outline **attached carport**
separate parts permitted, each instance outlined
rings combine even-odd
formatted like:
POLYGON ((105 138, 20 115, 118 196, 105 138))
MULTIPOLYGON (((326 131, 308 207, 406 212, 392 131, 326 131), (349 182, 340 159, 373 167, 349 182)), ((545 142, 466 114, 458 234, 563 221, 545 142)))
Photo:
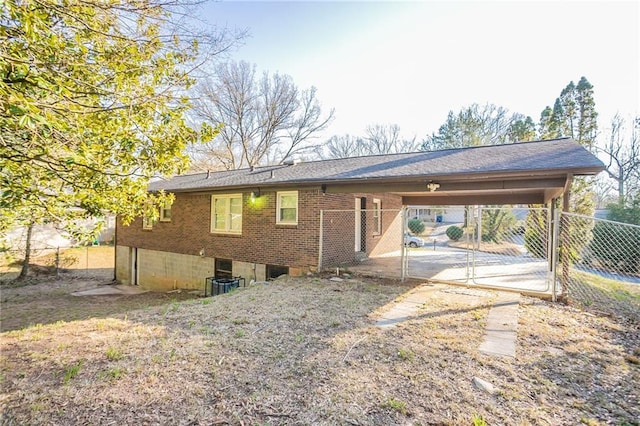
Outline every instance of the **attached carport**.
MULTIPOLYGON (((451 261, 451 256, 465 254, 468 265, 458 267, 458 271, 422 276, 412 273, 411 262, 416 252, 404 249, 397 260, 386 256, 377 260, 363 262, 362 267, 379 271, 391 268, 400 268, 402 277, 408 276, 492 287, 520 289, 534 293, 552 293, 555 297, 556 267, 558 263, 557 248, 562 237, 556 228, 558 211, 568 211, 571 183, 575 176, 594 176, 605 168, 603 164, 592 154, 571 138, 416 153, 350 159, 349 170, 337 170, 329 179, 325 179, 321 189, 327 193, 389 193, 401 196, 403 206, 474 206, 539 205, 547 228, 542 230, 547 247, 544 258, 533 259, 529 253, 520 253, 516 256, 492 256, 478 251, 450 252, 447 261, 451 261), (486 275, 481 282, 473 277, 480 271, 486 275), (544 288, 534 282, 539 278, 543 281, 544 288), (563 201, 561 206, 556 202, 561 196, 563 201)), ((446 264, 446 252, 441 251, 421 260, 432 267, 434 263, 446 264)), ((430 255, 422 249, 421 254, 430 255)))

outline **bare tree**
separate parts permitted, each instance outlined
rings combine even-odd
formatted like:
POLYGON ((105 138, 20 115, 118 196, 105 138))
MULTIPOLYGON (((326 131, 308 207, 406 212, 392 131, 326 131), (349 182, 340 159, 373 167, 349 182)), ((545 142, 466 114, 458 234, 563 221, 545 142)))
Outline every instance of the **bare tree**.
POLYGON ((361 156, 366 154, 364 150, 364 142, 362 138, 353 136, 348 134, 343 135, 335 135, 328 139, 322 146, 317 146, 316 153, 320 158, 325 159, 347 158, 361 156))
POLYGON ((416 137, 409 139, 405 139, 401 137, 400 127, 397 124, 385 125, 376 124, 367 126, 364 137, 358 137, 346 134, 341 136, 334 135, 315 151, 322 158, 346 158, 367 155, 371 155, 388 154, 417 151, 421 146, 420 142, 416 142, 416 137))
POLYGON ((596 209, 601 209, 605 208, 610 203, 616 203, 618 199, 617 194, 612 184, 612 181, 607 174, 598 174, 593 180, 592 185, 592 189, 594 194, 595 200, 595 205, 596 209))
POLYGON ((367 143, 366 151, 372 155, 379 154, 383 154, 407 152, 411 152, 419 150, 421 144, 417 142, 415 136, 411 139, 403 139, 400 135, 400 128, 397 124, 385 125, 371 125, 367 127, 365 139, 367 143))
POLYGON ((618 114, 611 119, 611 127, 608 140, 604 142, 603 146, 597 148, 600 153, 604 155, 607 175, 614 180, 618 197, 618 201, 622 206, 629 196, 638 193, 640 180, 640 117, 635 117, 631 124, 631 128, 627 129, 625 119, 618 114))
POLYGON ((309 142, 333 119, 333 109, 324 117, 314 87, 300 91, 290 76, 265 72, 260 76, 256 75, 256 66, 243 61, 222 64, 215 68, 213 77, 205 80, 197 87, 192 117, 214 127, 221 125, 219 133, 211 142, 189 147, 195 167, 235 169, 260 165, 280 163, 294 155, 313 148, 309 142))

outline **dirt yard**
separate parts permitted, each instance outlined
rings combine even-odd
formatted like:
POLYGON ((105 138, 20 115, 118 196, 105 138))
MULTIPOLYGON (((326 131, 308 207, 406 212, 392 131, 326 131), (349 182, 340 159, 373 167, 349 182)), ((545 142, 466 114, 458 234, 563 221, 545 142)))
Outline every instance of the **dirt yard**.
POLYGON ((579 308, 523 297, 520 302, 516 359, 490 357, 479 352, 487 316, 496 293, 443 286, 423 305, 417 315, 394 328, 380 329, 373 322, 417 283, 408 284, 365 278, 334 282, 318 277, 286 280, 257 285, 212 298, 194 298, 186 293, 75 297, 69 293, 97 285, 89 281, 44 282, 27 287, 1 287, 1 424, 91 425, 390 425, 463 424, 518 425, 637 425, 640 418, 640 303, 631 295, 635 315, 617 316, 615 312, 587 312, 579 308), (475 376, 496 386, 493 394, 476 389, 471 382, 475 376))

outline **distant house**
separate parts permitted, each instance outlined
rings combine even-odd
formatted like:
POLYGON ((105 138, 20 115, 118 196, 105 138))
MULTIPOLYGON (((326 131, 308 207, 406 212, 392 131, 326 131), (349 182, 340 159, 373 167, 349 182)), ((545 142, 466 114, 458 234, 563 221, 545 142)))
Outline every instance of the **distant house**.
MULTIPOLYGON (((595 175, 604 168, 598 159, 570 138, 525 143, 296 163, 247 169, 185 175, 150 184, 149 191, 164 191, 175 193, 175 203, 161 210, 159 222, 153 223, 139 218, 127 227, 118 221, 116 231, 116 277, 121 283, 136 284, 153 289, 203 289, 206 277, 240 276, 248 280, 264 280, 284 273, 298 275, 316 271, 332 262, 365 257, 380 250, 382 241, 402 234, 401 214, 381 215, 387 209, 398 211, 404 206, 432 206, 488 204, 544 204, 564 194, 573 175, 595 175), (348 222, 332 221, 321 213, 338 209, 350 211, 348 222)), ((396 250, 402 244, 398 236, 396 250)))
MULTIPOLYGON (((64 229, 64 225, 56 223, 50 223, 34 226, 31 237, 31 250, 41 250, 72 247, 85 242, 79 242, 72 238, 64 229)), ((114 215, 106 215, 103 217, 84 219, 76 222, 76 226, 80 229, 93 230, 99 222, 103 222, 103 227, 101 233, 96 237, 96 242, 102 244, 109 244, 113 242, 116 219, 114 215)), ((13 250, 24 250, 26 245, 27 231, 26 226, 22 226, 11 229, 2 236, 4 243, 13 250)))

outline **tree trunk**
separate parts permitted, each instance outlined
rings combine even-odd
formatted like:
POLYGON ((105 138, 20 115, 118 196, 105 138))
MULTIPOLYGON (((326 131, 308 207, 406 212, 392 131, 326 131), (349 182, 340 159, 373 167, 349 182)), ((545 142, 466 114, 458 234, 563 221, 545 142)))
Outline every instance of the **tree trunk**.
POLYGON ((31 240, 33 228, 35 223, 31 221, 27 227, 27 231, 25 247, 25 253, 24 260, 21 271, 17 279, 20 280, 26 278, 29 270, 30 259, 31 247, 31 240))
POLYGON ((618 181, 618 201, 621 206, 624 206, 626 201, 625 198, 625 191, 624 182, 625 178, 622 174, 622 172, 619 174, 621 175, 619 180, 618 181))

